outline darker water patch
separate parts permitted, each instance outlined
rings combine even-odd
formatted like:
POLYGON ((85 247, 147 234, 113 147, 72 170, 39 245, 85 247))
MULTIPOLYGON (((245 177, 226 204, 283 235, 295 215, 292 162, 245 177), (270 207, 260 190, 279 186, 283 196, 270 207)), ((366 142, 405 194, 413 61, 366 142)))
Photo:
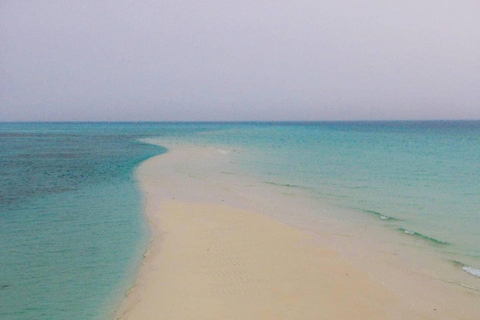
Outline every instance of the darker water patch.
MULTIPOLYGON (((0 132, 0 149, 2 153, 0 160, 0 206, 7 206, 25 202, 39 196, 61 193, 76 190, 86 185, 96 184, 121 177, 127 177, 126 173, 131 172, 136 165, 152 156, 166 152, 166 148, 142 143, 136 139, 147 134, 138 130, 127 134, 116 128, 115 134, 95 131, 84 130, 83 134, 73 133, 67 130, 64 134, 26 133, 16 133, 14 128, 1 128, 8 132, 0 132)), ((46 129, 52 130, 59 125, 49 125, 46 129)))
POLYGON ((299 185, 291 184, 287 184, 279 183, 268 181, 262 181, 266 184, 267 184, 284 187, 291 188, 295 188, 307 190, 311 190, 314 188, 299 185))
POLYGON ((457 267, 464 267, 465 265, 465 264, 457 260, 448 260, 450 263, 457 267))

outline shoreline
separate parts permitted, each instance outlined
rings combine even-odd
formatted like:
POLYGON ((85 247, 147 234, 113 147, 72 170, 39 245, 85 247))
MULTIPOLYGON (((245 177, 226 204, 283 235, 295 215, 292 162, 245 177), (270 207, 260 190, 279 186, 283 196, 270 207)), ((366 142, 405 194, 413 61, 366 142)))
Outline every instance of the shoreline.
MULTIPOLYGON (((391 283, 383 283, 382 278, 372 277, 361 263, 338 253, 336 249, 325 245, 325 236, 289 226, 269 217, 264 206, 247 205, 245 193, 229 198, 230 187, 224 184, 207 170, 203 173, 188 169, 193 159, 202 161, 209 167, 220 159, 213 148, 189 146, 172 148, 168 153, 148 159, 139 168, 137 174, 146 199, 146 213, 152 237, 149 248, 141 265, 136 285, 130 290, 126 299, 116 315, 115 319, 141 319, 156 318, 168 309, 171 314, 163 313, 166 319, 199 317, 199 312, 205 312, 205 318, 212 319, 218 310, 219 319, 236 309, 228 318, 283 318, 288 319, 318 317, 337 319, 352 318, 363 319, 357 315, 364 313, 366 318, 391 319, 409 318, 414 319, 452 319, 473 319, 480 311, 474 305, 459 312, 460 307, 447 308, 442 304, 452 296, 436 292, 431 300, 411 305, 414 298, 406 296, 408 291, 402 292, 403 285, 396 287, 391 283), (210 270, 216 270, 217 278, 205 276, 205 268, 202 272, 190 270, 188 274, 195 274, 188 283, 183 282, 185 274, 181 272, 185 260, 205 248, 193 240, 182 244, 185 249, 190 245, 197 246, 196 250, 190 251, 186 258, 176 257, 169 245, 173 238, 180 243, 188 238, 188 234, 175 234, 185 225, 202 222, 204 218, 212 223, 231 225, 231 221, 241 220, 250 227, 264 225, 263 229, 254 234, 245 227, 235 236, 251 240, 259 246, 250 245, 246 248, 240 245, 227 247, 234 252, 242 251, 242 256, 228 256, 224 250, 222 259, 201 255, 194 261, 189 260, 188 265, 208 264, 210 270), (252 279, 265 279, 270 275, 261 270, 270 270, 286 261, 295 261, 286 274, 280 267, 276 278, 270 279, 268 288, 252 284, 252 279), (162 301, 182 301, 189 290, 198 290, 197 295, 186 304, 179 304, 177 309, 159 308, 162 301), (293 294, 295 303, 286 308, 280 307, 286 302, 271 293, 285 290, 293 294), (339 297, 332 294, 339 287, 345 288, 340 296, 350 298, 341 302, 342 308, 329 309, 328 305, 339 304, 339 297), (230 271, 239 275, 256 272, 257 277, 235 278, 217 275, 230 271), (213 217, 187 217, 186 210, 200 215, 207 210, 218 213, 213 217), (281 233, 275 243, 261 243, 262 236, 281 233), (291 278, 305 264, 317 266, 307 272, 300 272, 304 277, 291 278), (284 252, 286 247, 290 247, 289 253, 269 259, 263 259, 270 252, 284 252), (211 285, 226 289, 227 294, 214 296, 211 291, 211 285), (184 293, 165 290, 167 282, 172 289, 183 283, 184 293), (320 289, 311 283, 323 283, 331 281, 330 290, 320 289), (266 314, 254 313, 266 305, 272 306, 266 314), (181 310, 189 308, 189 304, 197 307, 189 310, 196 313, 182 315, 181 310), (215 265, 212 261, 237 262, 233 264, 215 265), (216 302, 204 310, 202 306, 204 301, 216 302), (175 263, 179 268, 173 272, 167 265, 175 263), (335 268, 329 269, 322 264, 334 262, 335 268), (175 220, 175 213, 183 217, 182 224, 175 220), (336 270, 343 270, 342 275, 333 276, 336 270), (297 304, 303 306, 302 310, 294 311, 297 304), (244 309, 251 304, 252 310, 247 313, 244 309), (350 274, 347 283, 343 274, 350 274), (228 309, 222 309, 223 303, 228 304, 228 309), (300 258, 296 257, 297 252, 303 252, 300 258), (229 291, 243 293, 229 295, 229 291), (251 293, 257 293, 255 298, 250 297, 251 293), (203 183, 208 179, 208 189, 203 183), (256 301, 262 301, 255 309, 256 301), (389 302, 380 303, 384 299, 389 302)), ((210 243, 216 239, 205 236, 212 231, 192 228, 190 232, 199 234, 210 243)), ((451 304, 456 304, 470 294, 467 304, 479 300, 468 292, 455 298, 451 304)), ((439 284, 432 285, 432 289, 436 290, 439 284)), ((230 161, 224 157, 220 161, 230 161)), ((348 239, 340 244, 348 243, 348 239)))

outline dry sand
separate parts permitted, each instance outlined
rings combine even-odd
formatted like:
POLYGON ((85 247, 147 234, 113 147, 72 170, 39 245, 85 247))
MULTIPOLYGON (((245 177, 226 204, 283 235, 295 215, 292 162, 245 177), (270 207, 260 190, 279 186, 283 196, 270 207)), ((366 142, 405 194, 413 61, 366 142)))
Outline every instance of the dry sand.
POLYGON ((416 305, 406 297, 381 283, 349 260, 321 244, 316 234, 282 224, 253 210, 239 209, 233 200, 225 198, 229 188, 205 172, 210 187, 198 183, 198 172, 184 169, 188 166, 201 160, 209 163, 212 152, 207 148, 177 148, 167 154, 152 158, 144 163, 138 171, 138 176, 146 197, 146 210, 152 233, 151 244, 141 267, 138 280, 115 318, 124 319, 327 319, 476 319, 471 313, 453 318, 451 313, 437 313, 430 300, 416 305))
POLYGON ((153 249, 144 276, 141 292, 123 319, 386 319, 385 307, 392 303, 392 299, 386 290, 372 282, 365 274, 355 269, 334 252, 325 250, 315 243, 312 234, 281 225, 262 216, 219 204, 191 204, 179 202, 169 202, 162 205, 158 213, 161 217, 163 234, 160 246, 153 249))

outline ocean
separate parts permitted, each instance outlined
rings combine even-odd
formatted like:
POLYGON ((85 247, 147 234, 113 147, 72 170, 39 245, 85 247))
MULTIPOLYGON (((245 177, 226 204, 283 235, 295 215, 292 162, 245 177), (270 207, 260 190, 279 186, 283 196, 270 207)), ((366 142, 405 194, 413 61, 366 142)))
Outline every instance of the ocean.
POLYGON ((148 142, 153 139, 203 145, 242 151, 234 154, 237 174, 253 176, 264 185, 296 191, 289 195, 313 198, 320 202, 347 209, 358 219, 418 244, 419 249, 437 254, 474 280, 480 275, 480 121, 387 121, 381 122, 165 123, 2 123, 0 127, 0 319, 108 319, 134 280, 136 269, 148 244, 148 228, 144 219, 142 197, 135 180, 135 168, 147 158, 167 152, 166 148, 148 142))
POLYGON ((110 306, 123 292, 146 246, 147 230, 141 214, 142 198, 136 185, 133 170, 141 161, 166 151, 162 148, 137 142, 138 133, 137 126, 118 124, 0 124, 0 257, 0 319, 104 319, 111 313, 110 306))

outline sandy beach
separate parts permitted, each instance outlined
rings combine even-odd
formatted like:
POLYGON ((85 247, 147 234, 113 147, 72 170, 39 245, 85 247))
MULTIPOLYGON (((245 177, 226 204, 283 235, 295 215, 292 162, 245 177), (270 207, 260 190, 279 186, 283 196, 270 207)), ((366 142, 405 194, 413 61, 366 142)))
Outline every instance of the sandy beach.
POLYGON ((141 293, 123 319, 317 319, 321 315, 321 319, 386 319, 386 309, 392 304, 392 298, 384 289, 369 280, 368 276, 354 268, 336 254, 319 246, 312 235, 277 223, 265 217, 223 205, 213 204, 197 204, 171 201, 162 205, 158 212, 161 217, 163 234, 160 248, 155 248, 149 258, 141 293))
MULTIPOLYGON (((218 157, 226 152, 204 147, 173 147, 169 153, 149 159, 139 168, 137 174, 146 198, 146 213, 151 229, 151 244, 139 271, 137 282, 116 314, 115 319, 353 319, 475 319, 478 314, 478 296, 467 290, 450 294, 445 284, 422 280, 421 276, 409 272, 376 276, 361 263, 349 258, 326 245, 322 235, 290 226, 265 215, 262 206, 250 203, 246 195, 223 183, 216 173, 216 165, 229 164, 229 156, 218 157), (194 164, 203 163, 202 173, 191 168, 194 164), (398 280, 391 282, 383 281, 393 274, 398 280)), ((385 266, 394 260, 384 260, 385 266)), ((387 259, 396 259, 393 254, 387 259)), ((397 271, 403 268, 390 268, 397 271)))

